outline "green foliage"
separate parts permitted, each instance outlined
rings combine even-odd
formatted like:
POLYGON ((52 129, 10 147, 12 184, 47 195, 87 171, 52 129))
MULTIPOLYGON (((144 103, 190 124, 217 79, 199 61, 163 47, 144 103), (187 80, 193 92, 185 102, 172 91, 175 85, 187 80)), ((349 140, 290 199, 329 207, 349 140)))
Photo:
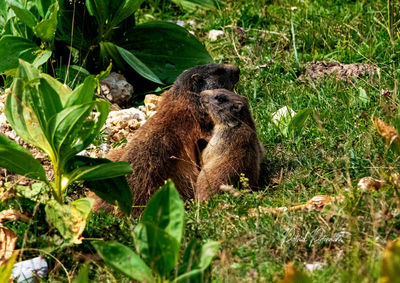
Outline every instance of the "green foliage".
POLYGON ((3 5, 2 14, 0 17, 0 56, 7 59, 1 61, 0 66, 0 74, 18 67, 18 59, 22 59, 38 67, 46 62, 50 57, 53 51, 54 40, 57 28, 58 21, 57 20, 59 8, 58 2, 54 0, 48 1, 44 1, 40 0, 32 1, 28 4, 24 1, 14 0, 7 0, 3 5), (42 41, 39 46, 36 42, 37 40, 42 41))
POLYGON ((6 264, 4 264, 0 265, 0 282, 10 282, 14 265, 16 262, 18 254, 18 252, 14 252, 10 258, 8 260, 6 264))
POLYGON ((40 162, 33 157, 30 152, 21 146, 10 140, 2 135, 0 135, 0 164, 5 168, 17 174, 23 175, 30 178, 44 181, 46 179, 46 175, 44 170, 40 162))
MULTIPOLYGON (((70 64, 69 54, 74 52, 74 58, 83 68, 93 72, 98 72, 103 69, 113 60, 114 67, 127 73, 133 70, 146 79, 159 84, 172 84, 175 79, 183 70, 198 64, 210 63, 212 59, 202 44, 184 28, 172 23, 156 22, 135 25, 134 14, 140 7, 144 0, 87 0, 82 2, 59 0, 44 1, 40 0, 30 1, 29 4, 21 0, 9 0, 3 4, 4 10, 0 19, 0 57, 5 59, 0 62, 0 73, 9 73, 18 66, 18 58, 33 64, 37 67, 45 63, 52 55, 58 64, 70 64), (85 60, 89 56, 94 58, 90 60, 85 60), (55 45, 60 49, 55 52, 55 45)), ((196 6, 209 7, 214 6, 212 1, 207 4, 196 4, 196 6)), ((53 67, 51 61, 46 69, 51 70, 53 67)), ((189 4, 193 1, 183 1, 189 4)))
POLYGON ((192 241, 185 251, 182 264, 177 267, 177 275, 172 274, 172 270, 176 267, 179 259, 180 244, 182 239, 184 224, 184 210, 183 203, 172 181, 168 180, 166 184, 156 192, 149 202, 144 211, 141 220, 134 230, 137 254, 125 246, 116 242, 94 242, 93 245, 104 261, 113 268, 121 272, 132 279, 144 282, 156 282, 160 280, 166 280, 174 282, 190 280, 197 281, 205 270, 210 264, 212 259, 219 249, 220 245, 218 242, 210 241, 201 246, 197 241, 192 241))
POLYGON ((103 187, 96 187, 97 191, 104 189, 103 196, 110 190, 110 186, 117 182, 119 195, 112 194, 105 199, 112 202, 117 201, 125 213, 129 214, 132 203, 132 198, 130 189, 126 181, 121 181, 124 175, 132 172, 130 165, 126 162, 118 162, 114 163, 103 159, 98 160, 84 157, 75 157, 77 153, 85 149, 99 133, 107 117, 109 109, 109 103, 93 97, 98 84, 94 76, 88 76, 82 85, 77 86, 74 91, 70 91, 54 78, 40 73, 35 67, 21 60, 11 88, 11 93, 7 98, 5 108, 6 117, 13 128, 21 138, 45 152, 51 161, 54 169, 54 183, 47 179, 44 170, 39 161, 33 158, 30 153, 14 142, 0 136, 0 151, 8 152, 0 158, 0 166, 18 174, 44 181, 51 188, 55 200, 46 201, 46 211, 48 222, 56 228, 68 243, 80 243, 80 239, 93 202, 85 199, 76 200, 68 205, 64 204, 65 191, 72 182, 80 180, 89 181, 88 185, 95 185, 98 180, 105 180, 103 187), (93 110, 97 110, 95 114, 91 114, 93 110))
POLYGON ((175 3, 180 6, 184 9, 190 11, 195 11, 195 10, 200 8, 207 9, 214 9, 221 5, 221 1, 217 0, 171 0, 175 3))

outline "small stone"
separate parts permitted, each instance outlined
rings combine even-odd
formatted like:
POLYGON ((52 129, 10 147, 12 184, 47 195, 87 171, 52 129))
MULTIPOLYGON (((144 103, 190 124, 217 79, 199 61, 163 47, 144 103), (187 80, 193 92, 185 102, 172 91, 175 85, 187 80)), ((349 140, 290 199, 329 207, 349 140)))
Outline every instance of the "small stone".
POLYGON ((157 106, 158 107, 161 100, 162 99, 161 96, 156 96, 158 95, 149 94, 151 95, 146 95, 144 99, 144 102, 146 109, 149 109, 148 105, 150 104, 155 108, 149 110, 156 110, 157 106))
POLYGON ((224 31, 220 30, 210 30, 208 36, 209 39, 213 41, 215 41, 225 35, 224 31))
POLYGON ((319 270, 323 269, 323 268, 325 264, 321 262, 315 262, 313 263, 305 264, 306 269, 311 272, 316 271, 314 270, 319 270))
POLYGON ((118 73, 112 72, 109 76, 100 82, 101 95, 111 102, 119 104, 126 102, 131 98, 134 91, 133 86, 126 81, 125 77, 118 73))

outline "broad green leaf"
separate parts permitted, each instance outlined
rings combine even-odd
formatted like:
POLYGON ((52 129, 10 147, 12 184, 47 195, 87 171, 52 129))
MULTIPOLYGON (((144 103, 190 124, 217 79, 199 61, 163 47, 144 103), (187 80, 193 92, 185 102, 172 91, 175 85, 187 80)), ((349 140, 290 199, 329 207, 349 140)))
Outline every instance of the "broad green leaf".
POLYGON ((52 155, 52 149, 46 138, 46 132, 43 128, 46 122, 43 114, 47 111, 43 109, 41 104, 35 104, 36 101, 42 101, 39 96, 38 86, 40 81, 38 71, 29 64, 22 61, 18 69, 11 88, 11 92, 7 97, 5 107, 5 113, 8 121, 19 136, 25 141, 41 149, 49 155, 52 155))
POLYGON ((43 122, 47 127, 47 123, 53 116, 62 111, 62 104, 57 92, 53 89, 51 84, 45 78, 40 78, 40 82, 38 86, 37 94, 34 94, 39 98, 32 101, 39 110, 35 110, 35 113, 38 113, 37 116, 42 116, 43 122))
POLYGON ((66 160, 73 155, 81 151, 85 148, 82 138, 81 133, 84 122, 92 111, 94 106, 94 102, 76 105, 66 108, 54 116, 49 122, 48 132, 50 137, 50 141, 56 151, 66 160))
MULTIPOLYGON (((122 162, 122 167, 120 172, 119 168, 112 173, 116 177, 104 179, 105 175, 97 181, 85 181, 84 184, 101 198, 110 203, 113 204, 117 203, 123 213, 129 215, 132 208, 132 193, 125 177, 120 175, 132 172, 131 167, 127 164, 122 162)), ((65 167, 67 175, 75 173, 73 171, 83 167, 86 168, 94 167, 102 165, 113 165, 114 163, 107 159, 84 157, 86 156, 75 156, 69 160, 65 167)), ((99 174, 95 170, 94 174, 99 174)))
POLYGON ((117 49, 122 58, 136 71, 145 78, 151 81, 161 84, 163 84, 157 76, 142 62, 135 56, 130 52, 122 48, 117 46, 117 49))
POLYGON ((97 22, 98 26, 103 27, 108 19, 109 18, 108 16, 110 12, 108 8, 110 0, 86 0, 86 6, 90 15, 95 17, 95 18, 97 22))
POLYGON ((152 223, 161 229, 165 230, 166 232, 177 240, 178 244, 180 244, 182 238, 184 225, 184 204, 172 180, 169 179, 152 197, 148 203, 142 215, 141 222, 145 222, 152 223))
POLYGON ((89 283, 89 266, 86 262, 80 269, 77 275, 72 281, 72 283, 89 283))
POLYGON ((17 257, 19 252, 18 251, 14 251, 12 255, 8 261, 7 260, 7 264, 0 265, 0 282, 12 282, 11 279, 12 272, 15 262, 16 264, 17 257))
POLYGON ((138 58, 142 62, 162 81, 169 84, 173 83, 177 76, 185 70, 196 65, 211 63, 212 59, 203 45, 191 34, 185 29, 175 24, 166 22, 148 22, 148 23, 137 25, 128 33, 126 40, 116 43, 121 47, 127 50, 138 58))
POLYGON ((154 223, 141 221, 134 229, 135 237, 135 244, 138 252, 146 263, 154 270, 163 277, 173 270, 177 263, 179 258, 179 248, 180 244, 176 239, 154 223))
POLYGON ((122 162, 116 162, 100 164, 95 166, 88 166, 80 167, 75 170, 71 173, 71 177, 75 180, 81 180, 94 181, 107 179, 121 176, 127 174, 132 173, 132 169, 129 163, 121 161, 122 162))
POLYGON ((37 68, 47 62, 47 61, 51 56, 52 55, 52 51, 50 50, 41 50, 41 51, 37 53, 37 56, 31 64, 37 68))
POLYGON ((189 244, 185 251, 182 262, 178 269, 179 276, 175 278, 174 282, 186 281, 187 282, 203 282, 201 275, 211 263, 212 260, 218 251, 220 247, 220 243, 215 241, 209 241, 202 245, 196 240, 192 240, 189 244))
POLYGON ((58 0, 36 0, 35 3, 40 16, 44 19, 49 10, 51 4, 55 3, 58 0))
POLYGON ((80 66, 74 65, 70 65, 70 69, 76 70, 76 71, 88 76, 91 74, 84 68, 80 66))
POLYGON ((58 95, 63 105, 65 105, 68 98, 71 92, 71 90, 69 90, 67 86, 64 85, 60 82, 54 78, 47 74, 43 73, 41 73, 40 76, 41 78, 46 79, 47 83, 51 86, 58 95))
POLYGON ((61 155, 66 162, 72 155, 77 154, 91 144, 94 139, 100 132, 107 118, 109 111, 109 102, 99 99, 93 102, 74 106, 66 108, 51 119, 49 126, 49 132, 52 136, 51 140, 52 144, 56 146, 57 151, 61 155), (93 106, 96 112, 93 112, 93 106))
POLYGON ((34 14, 33 14, 20 3, 18 1, 10 0, 6 0, 8 4, 14 12, 17 17, 25 24, 29 27, 32 28, 37 24, 37 20, 34 14))
POLYGON ((109 25, 109 29, 113 28, 136 11, 144 1, 145 0, 124 0, 122 4, 121 4, 113 17, 111 22, 109 25))
POLYGON ((4 72, 11 69, 17 68, 19 64, 18 59, 22 57, 25 61, 32 62, 37 58, 36 54, 39 50, 39 47, 33 42, 27 39, 18 36, 4 35, 0 40, 0 73, 4 72))
POLYGON ((106 242, 96 241, 91 243, 92 244, 100 256, 108 265, 134 280, 137 280, 141 282, 156 282, 152 274, 151 270, 143 261, 140 257, 127 247, 117 242, 106 242))
POLYGON ((92 75, 86 78, 84 82, 73 90, 69 95, 64 107, 68 107, 80 104, 89 103, 87 102, 92 102, 94 98, 95 90, 97 83, 94 76, 92 75))
POLYGON ((33 179, 42 180, 46 180, 46 175, 44 169, 39 161, 34 158, 29 151, 24 148, 13 141, 9 140, 6 136, 0 135, 0 167, 5 168, 11 172, 28 177, 33 179))
POLYGON ((214 9, 220 4, 218 0, 173 0, 171 1, 182 7, 184 10, 193 11, 200 9, 214 9))
POLYGON ((55 227, 66 241, 70 243, 79 244, 81 243, 81 235, 86 225, 86 222, 91 210, 94 200, 87 198, 83 198, 72 202, 70 205, 65 205, 61 204, 54 200, 50 200, 45 206, 46 218, 49 224, 55 227))
POLYGON ((304 125, 304 124, 312 112, 313 111, 312 108, 305 108, 296 113, 290 121, 288 127, 288 131, 289 133, 292 132, 300 131, 304 125))
POLYGON ((160 80, 151 70, 130 52, 121 47, 117 46, 110 42, 101 42, 100 44, 102 57, 106 57, 111 58, 116 65, 123 68, 127 64, 142 76, 149 80, 157 83, 162 84, 160 80))
POLYGON ((117 65, 119 67, 126 65, 125 61, 124 60, 119 53, 116 47, 116 45, 110 42, 102 42, 104 41, 100 42, 100 55, 103 61, 105 61, 108 65, 112 58, 112 60, 113 64, 117 65))
POLYGON ((43 40, 44 41, 51 41, 54 39, 56 31, 57 31, 57 19, 59 7, 57 2, 56 2, 49 7, 50 12, 50 16, 48 19, 44 19, 36 25, 33 29, 37 37, 43 40))

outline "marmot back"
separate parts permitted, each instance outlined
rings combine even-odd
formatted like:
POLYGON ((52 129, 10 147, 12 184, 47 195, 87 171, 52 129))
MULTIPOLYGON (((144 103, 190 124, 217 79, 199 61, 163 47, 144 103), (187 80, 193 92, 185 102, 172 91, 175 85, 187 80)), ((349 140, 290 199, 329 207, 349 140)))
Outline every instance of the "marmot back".
POLYGON ((206 90, 201 93, 201 102, 214 123, 214 127, 212 136, 201 157, 202 163, 202 169, 198 177, 196 184, 196 198, 201 201, 209 199, 212 195, 220 192, 220 185, 231 183, 236 186, 239 181, 241 172, 247 177, 251 186, 256 186, 258 182, 261 161, 264 154, 264 150, 257 137, 255 125, 249 109, 247 99, 237 94, 225 89, 217 89, 215 90, 206 90))
POLYGON ((209 141, 214 124, 202 107, 200 101, 200 92, 207 89, 220 88, 232 89, 239 78, 239 70, 236 66, 217 64, 209 64, 194 67, 183 72, 176 80, 172 88, 163 94, 158 111, 141 127, 137 130, 125 148, 110 152, 107 157, 112 160, 128 161, 133 169, 133 173, 127 178, 133 194, 133 201, 134 205, 144 206, 155 191, 169 178, 173 180, 178 190, 185 199, 194 198, 194 188, 199 172, 199 153, 198 144, 202 141, 209 141))

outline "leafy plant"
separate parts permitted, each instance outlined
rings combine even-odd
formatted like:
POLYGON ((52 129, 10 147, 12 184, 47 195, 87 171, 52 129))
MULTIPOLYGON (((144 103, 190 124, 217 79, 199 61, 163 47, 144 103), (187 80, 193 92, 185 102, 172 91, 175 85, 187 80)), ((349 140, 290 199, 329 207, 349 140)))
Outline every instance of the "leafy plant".
POLYGON ((175 282, 189 280, 192 282, 199 282, 202 274, 210 264, 212 259, 219 249, 220 243, 213 241, 208 241, 204 245, 200 245, 197 241, 191 241, 184 252, 183 260, 178 266, 180 246, 182 240, 184 225, 184 208, 183 203, 172 181, 168 180, 166 184, 159 190, 154 195, 149 202, 144 211, 141 220, 134 230, 136 249, 136 253, 129 248, 117 242, 105 242, 99 241, 93 242, 93 245, 102 259, 110 266, 134 280, 145 282, 175 282))
POLYGON ((171 1, 182 7, 184 10, 193 11, 200 8, 209 9, 214 9, 219 6, 221 5, 221 1, 217 0, 173 0, 171 1))
POLYGON ((26 142, 37 147, 47 154, 53 166, 54 174, 54 182, 47 179, 44 168, 26 149, 1 135, 0 137, 0 166, 13 172, 34 179, 45 182, 52 192, 53 199, 46 201, 46 211, 48 222, 55 226, 65 239, 77 243, 82 232, 93 203, 91 199, 78 199, 68 205, 64 205, 64 196, 69 185, 75 181, 87 181, 89 186, 95 191, 100 191, 105 194, 112 189, 119 193, 109 196, 108 201, 117 201, 123 212, 129 213, 132 206, 132 199, 129 187, 123 175, 131 172, 131 168, 128 162, 113 162, 103 159, 95 159, 76 155, 87 147, 99 133, 107 117, 109 110, 109 103, 95 98, 94 93, 102 76, 88 76, 83 83, 71 91, 55 79, 38 71, 34 66, 24 61, 20 61, 10 92, 6 100, 5 113, 8 121, 17 134, 26 142), (118 187, 113 186, 114 182, 118 182, 118 187))
MULTIPOLYGON (((65 69, 69 68, 71 64, 80 64, 79 72, 98 72, 103 69, 113 60, 115 67, 128 73, 133 70, 146 79, 158 84, 171 84, 182 71, 194 65, 209 63, 212 59, 202 44, 189 32, 176 24, 164 22, 152 22, 135 25, 134 12, 139 9, 144 0, 88 0, 84 2, 59 0, 42 0, 28 1, 8 0, 2 6, 3 10, 0 14, 0 28, 3 27, 3 36, 0 40, 0 56, 7 59, 0 62, 0 73, 13 69, 17 67, 19 58, 38 66, 44 63, 52 56, 56 61, 58 66, 65 69)), ((48 69, 54 71, 53 64, 48 69)))
POLYGON ((33 1, 6 0, 0 4, 0 30, 2 30, 0 41, 0 56, 2 59, 0 62, 0 73, 13 69, 18 68, 18 59, 22 59, 33 64, 37 67, 45 63, 50 57, 54 48, 55 33, 57 28, 59 6, 58 2, 54 0, 46 1, 41 0, 33 1), (40 44, 36 44, 39 40, 40 44))

